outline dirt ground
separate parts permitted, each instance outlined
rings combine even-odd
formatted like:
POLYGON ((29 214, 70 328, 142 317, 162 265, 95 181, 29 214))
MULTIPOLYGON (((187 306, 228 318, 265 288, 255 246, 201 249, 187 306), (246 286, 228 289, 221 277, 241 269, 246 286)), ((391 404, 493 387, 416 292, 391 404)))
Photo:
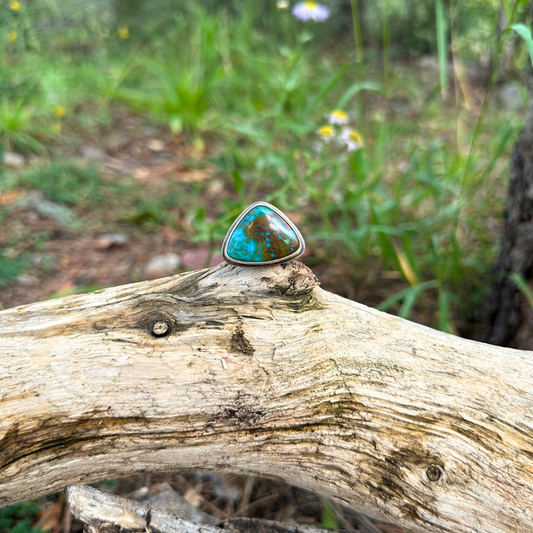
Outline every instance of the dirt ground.
MULTIPOLYGON (((146 214, 127 215, 131 195, 122 199, 111 189, 105 192, 106 198, 96 203, 84 202, 68 208, 78 223, 74 229, 57 217, 52 208, 43 210, 39 202, 46 202, 41 191, 18 189, 0 195, 0 210, 7 210, 8 216, 0 226, 0 247, 14 255, 30 251, 33 265, 7 285, 0 288, 0 302, 4 308, 27 304, 74 291, 120 285, 215 265, 222 261, 219 244, 212 250, 204 243, 194 242, 194 229, 186 215, 179 209, 169 208, 166 217, 171 224, 144 224, 146 214), (150 264, 151 260, 168 254, 177 254, 180 265, 175 269, 168 265, 156 269, 150 264)), ((235 195, 232 182, 220 174, 208 160, 218 149, 208 143, 198 150, 182 139, 145 126, 138 116, 121 113, 111 126, 88 138, 78 146, 61 146, 61 156, 79 166, 98 165, 104 183, 112 184, 120 183, 136 189, 134 197, 162 198, 170 188, 186 195, 199 194, 206 213, 215 213, 222 200, 235 195)), ((323 250, 316 250, 308 245, 302 260, 316 272, 323 288, 374 307, 396 290, 405 286, 397 272, 382 272, 377 265, 369 265, 363 273, 346 261, 325 257, 323 250)), ((296 224, 303 218, 296 213, 287 213, 296 224)), ((43 164, 35 157, 27 163, 43 164)), ((13 170, 23 172, 27 166, 13 170)), ((300 228, 305 237, 305 226, 300 228)))

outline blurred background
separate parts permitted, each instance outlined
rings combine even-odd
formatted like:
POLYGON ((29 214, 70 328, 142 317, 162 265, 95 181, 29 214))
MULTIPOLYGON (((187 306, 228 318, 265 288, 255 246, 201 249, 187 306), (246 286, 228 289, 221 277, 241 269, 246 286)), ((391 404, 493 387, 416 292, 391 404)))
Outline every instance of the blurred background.
MULTIPOLYGON (((324 289, 450 333, 475 338, 480 328, 479 310, 498 249, 512 144, 524 123, 528 99, 527 80, 532 45, 529 0, 325 0, 321 2, 210 0, 0 0, 0 308, 173 274, 220 263, 220 243, 232 222, 252 201, 265 200, 279 207, 297 224, 308 245, 303 261, 316 272, 324 289)), ((198 509, 218 516, 257 516, 355 530, 360 526, 348 511, 318 497, 273 481, 229 476, 168 474, 109 482, 106 486, 123 495, 166 485, 198 509)), ((60 494, 50 498, 0 510, 0 532, 22 533, 34 526, 56 532, 74 530, 60 494)), ((396 531, 392 526, 380 525, 381 531, 396 531)))

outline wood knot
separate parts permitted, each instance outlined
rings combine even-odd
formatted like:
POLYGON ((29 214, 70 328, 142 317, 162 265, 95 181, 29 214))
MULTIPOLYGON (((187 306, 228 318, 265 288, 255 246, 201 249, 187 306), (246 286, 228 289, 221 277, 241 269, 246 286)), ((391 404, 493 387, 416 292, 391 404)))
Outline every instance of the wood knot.
POLYGON ((294 296, 301 296, 311 292, 314 288, 319 286, 320 284, 316 276, 311 269, 302 263, 297 261, 292 261, 279 266, 280 269, 284 270, 283 276, 276 280, 275 288, 277 295, 294 296))
POLYGON ((426 471, 427 476, 430 481, 434 482, 438 481, 441 477, 442 475, 442 471, 440 467, 432 464, 433 465, 429 465, 426 471))
POLYGON ((153 324, 153 325, 151 330, 154 337, 162 337, 166 336, 171 333, 171 328, 170 324, 164 321, 158 321, 153 324))
POLYGON ((194 301, 200 305, 219 305, 222 301, 226 306, 229 301, 234 305, 257 299, 258 295, 262 299, 273 295, 285 297, 289 300, 298 300, 310 296, 313 290, 319 283, 314 273, 305 265, 296 261, 267 266, 240 266, 224 263, 206 271, 200 271, 184 278, 184 283, 174 288, 172 292, 181 298, 186 297, 188 301, 194 301))
POLYGON ((231 338, 230 345, 230 350, 231 352, 251 357, 253 356, 255 351, 253 347, 246 337, 245 337, 242 325, 239 324, 236 328, 231 338))

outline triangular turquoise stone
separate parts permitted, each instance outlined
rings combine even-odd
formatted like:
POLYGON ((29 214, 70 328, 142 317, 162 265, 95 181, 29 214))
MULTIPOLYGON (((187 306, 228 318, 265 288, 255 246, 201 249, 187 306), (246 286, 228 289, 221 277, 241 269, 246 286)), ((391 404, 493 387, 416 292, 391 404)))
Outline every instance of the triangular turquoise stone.
POLYGON ((278 260, 291 255, 299 249, 300 245, 299 240, 296 234, 280 215, 265 205, 258 205, 249 211, 243 218, 231 234, 227 248, 227 254, 230 259, 252 263, 278 260))

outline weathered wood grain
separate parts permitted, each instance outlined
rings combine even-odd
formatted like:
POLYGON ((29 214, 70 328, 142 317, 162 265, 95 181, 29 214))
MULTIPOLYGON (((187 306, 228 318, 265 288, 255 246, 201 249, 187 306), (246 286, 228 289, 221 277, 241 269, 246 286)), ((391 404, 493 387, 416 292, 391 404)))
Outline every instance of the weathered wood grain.
POLYGON ((117 496, 103 493, 91 487, 85 486, 75 486, 67 488, 67 497, 70 508, 74 516, 86 524, 86 530, 92 533, 116 531, 127 532, 149 531, 151 533, 235 533, 228 529, 190 522, 146 504, 117 496))
POLYGON ((221 470, 279 477, 336 499, 373 516, 383 518, 420 532, 532 532, 533 524, 533 354, 464 340, 370 309, 319 289, 312 273, 298 262, 274 267, 246 268, 227 266, 16 308, 0 312, 0 506, 36 497, 76 484, 140 472, 184 469, 221 470), (172 327, 169 336, 154 337, 150 331, 156 322, 166 322, 172 327))

